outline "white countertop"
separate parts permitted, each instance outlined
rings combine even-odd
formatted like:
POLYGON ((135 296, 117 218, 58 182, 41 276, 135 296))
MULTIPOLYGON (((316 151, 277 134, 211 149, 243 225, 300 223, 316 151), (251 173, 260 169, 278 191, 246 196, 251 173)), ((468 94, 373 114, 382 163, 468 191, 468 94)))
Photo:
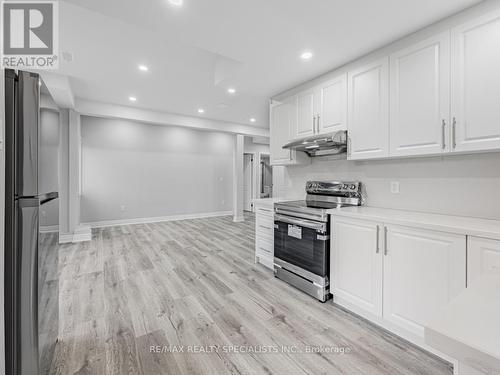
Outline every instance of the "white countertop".
POLYGON ((457 297, 451 301, 425 329, 425 340, 427 344, 448 355, 473 367, 478 365, 484 368, 493 369, 500 372, 500 275, 486 275, 475 281, 457 297))
POLYGON ((300 200, 300 198, 285 198, 273 197, 271 198, 267 198, 253 199, 252 202, 256 205, 260 205, 271 206, 275 203, 286 201, 289 201, 300 200))
POLYGON ((479 218, 456 216, 400 210, 362 206, 360 207, 346 207, 328 210, 329 214, 336 216, 348 217, 376 221, 383 223, 409 226, 438 231, 495 239, 500 240, 500 221, 479 218))

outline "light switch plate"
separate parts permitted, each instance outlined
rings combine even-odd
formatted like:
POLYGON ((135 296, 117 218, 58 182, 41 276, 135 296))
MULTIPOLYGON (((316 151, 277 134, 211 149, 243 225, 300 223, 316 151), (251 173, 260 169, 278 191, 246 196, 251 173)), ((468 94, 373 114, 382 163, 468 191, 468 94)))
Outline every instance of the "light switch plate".
POLYGON ((391 181, 390 185, 391 193, 395 194, 399 194, 400 192, 400 185, 399 181, 391 181))

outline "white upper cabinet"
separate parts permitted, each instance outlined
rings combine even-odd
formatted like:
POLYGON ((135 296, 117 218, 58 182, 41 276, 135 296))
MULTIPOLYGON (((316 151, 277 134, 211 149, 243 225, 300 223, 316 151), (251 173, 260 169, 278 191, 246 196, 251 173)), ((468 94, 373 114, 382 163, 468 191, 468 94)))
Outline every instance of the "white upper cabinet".
POLYGON ((447 31, 394 53, 390 57, 390 156, 400 156, 430 154, 439 154, 450 150, 450 135, 449 116, 450 94, 450 33, 447 31))
POLYGON ((352 160, 361 159, 380 158, 389 156, 389 79, 388 75, 389 67, 389 58, 385 57, 348 73, 348 158, 352 160))
POLYGON ((327 81, 317 87, 316 94, 317 109, 316 113, 317 119, 317 133, 322 134, 347 129, 347 74, 342 74, 342 75, 327 81))
POLYGON ((293 126, 292 122, 293 102, 293 98, 289 100, 272 106, 271 111, 270 138, 270 142, 271 164, 278 164, 289 163, 292 159, 292 155, 290 150, 284 149, 281 147, 290 141, 290 131, 293 126))
POLYGON ((316 132, 316 127, 315 106, 315 94, 314 90, 308 90, 298 94, 298 121, 295 136, 295 138, 299 138, 307 136, 312 135, 316 132))
POLYGON ((297 97, 296 96, 286 99, 280 103, 271 105, 270 114, 270 142, 271 164, 274 165, 289 165, 306 163, 310 160, 306 155, 299 152, 288 149, 283 149, 283 146, 289 142, 291 138, 291 134, 295 134, 297 127, 298 110, 297 97))
POLYGON ((452 95, 451 114, 455 122, 455 129, 452 142, 455 144, 454 151, 472 151, 500 149, 500 11, 496 11, 452 29, 452 59, 453 63, 452 74, 452 95))
POLYGON ((434 316, 466 287, 466 236, 425 230, 393 225, 388 225, 384 232, 386 240, 384 248, 384 303, 383 310, 385 319, 420 337, 424 335, 424 327, 429 321, 434 316))

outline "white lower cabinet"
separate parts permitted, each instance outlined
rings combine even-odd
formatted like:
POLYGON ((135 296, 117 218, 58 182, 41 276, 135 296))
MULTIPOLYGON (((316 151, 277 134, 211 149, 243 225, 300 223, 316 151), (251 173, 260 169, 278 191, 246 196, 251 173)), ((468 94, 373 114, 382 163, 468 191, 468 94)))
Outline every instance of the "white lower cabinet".
POLYGON ((332 244, 333 250, 331 254, 331 276, 332 284, 331 289, 334 296, 347 304, 358 307, 375 315, 382 316, 382 276, 383 260, 378 239, 380 235, 381 225, 373 222, 346 218, 335 218, 332 223, 332 244))
POLYGON ((424 327, 433 316, 453 298, 466 288, 466 236, 390 225, 385 227, 387 243, 384 247, 383 293, 384 297, 383 314, 385 319, 406 330, 422 338, 424 334, 424 327))
POLYGON ((500 274, 500 241, 476 237, 468 237, 468 249, 467 272, 467 285, 468 285, 482 275, 491 274, 500 274))
POLYGON ((262 205, 256 204, 255 215, 256 219, 255 220, 255 261, 262 264, 268 268, 273 269, 274 257, 274 218, 273 205, 262 205))
POLYGON ((466 236, 393 225, 357 219, 334 216, 332 220, 331 287, 335 302, 408 338, 423 339, 424 327, 432 315, 445 305, 466 287, 466 236))

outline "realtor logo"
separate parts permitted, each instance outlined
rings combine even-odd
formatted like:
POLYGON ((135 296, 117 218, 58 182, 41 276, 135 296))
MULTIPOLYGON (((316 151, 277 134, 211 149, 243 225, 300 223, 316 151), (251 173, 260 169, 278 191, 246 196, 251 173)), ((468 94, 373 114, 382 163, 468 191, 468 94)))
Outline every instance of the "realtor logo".
POLYGON ((1 60, 3 68, 28 69, 58 69, 58 1, 1 1, 2 34, 1 38, 2 42, 1 60))

